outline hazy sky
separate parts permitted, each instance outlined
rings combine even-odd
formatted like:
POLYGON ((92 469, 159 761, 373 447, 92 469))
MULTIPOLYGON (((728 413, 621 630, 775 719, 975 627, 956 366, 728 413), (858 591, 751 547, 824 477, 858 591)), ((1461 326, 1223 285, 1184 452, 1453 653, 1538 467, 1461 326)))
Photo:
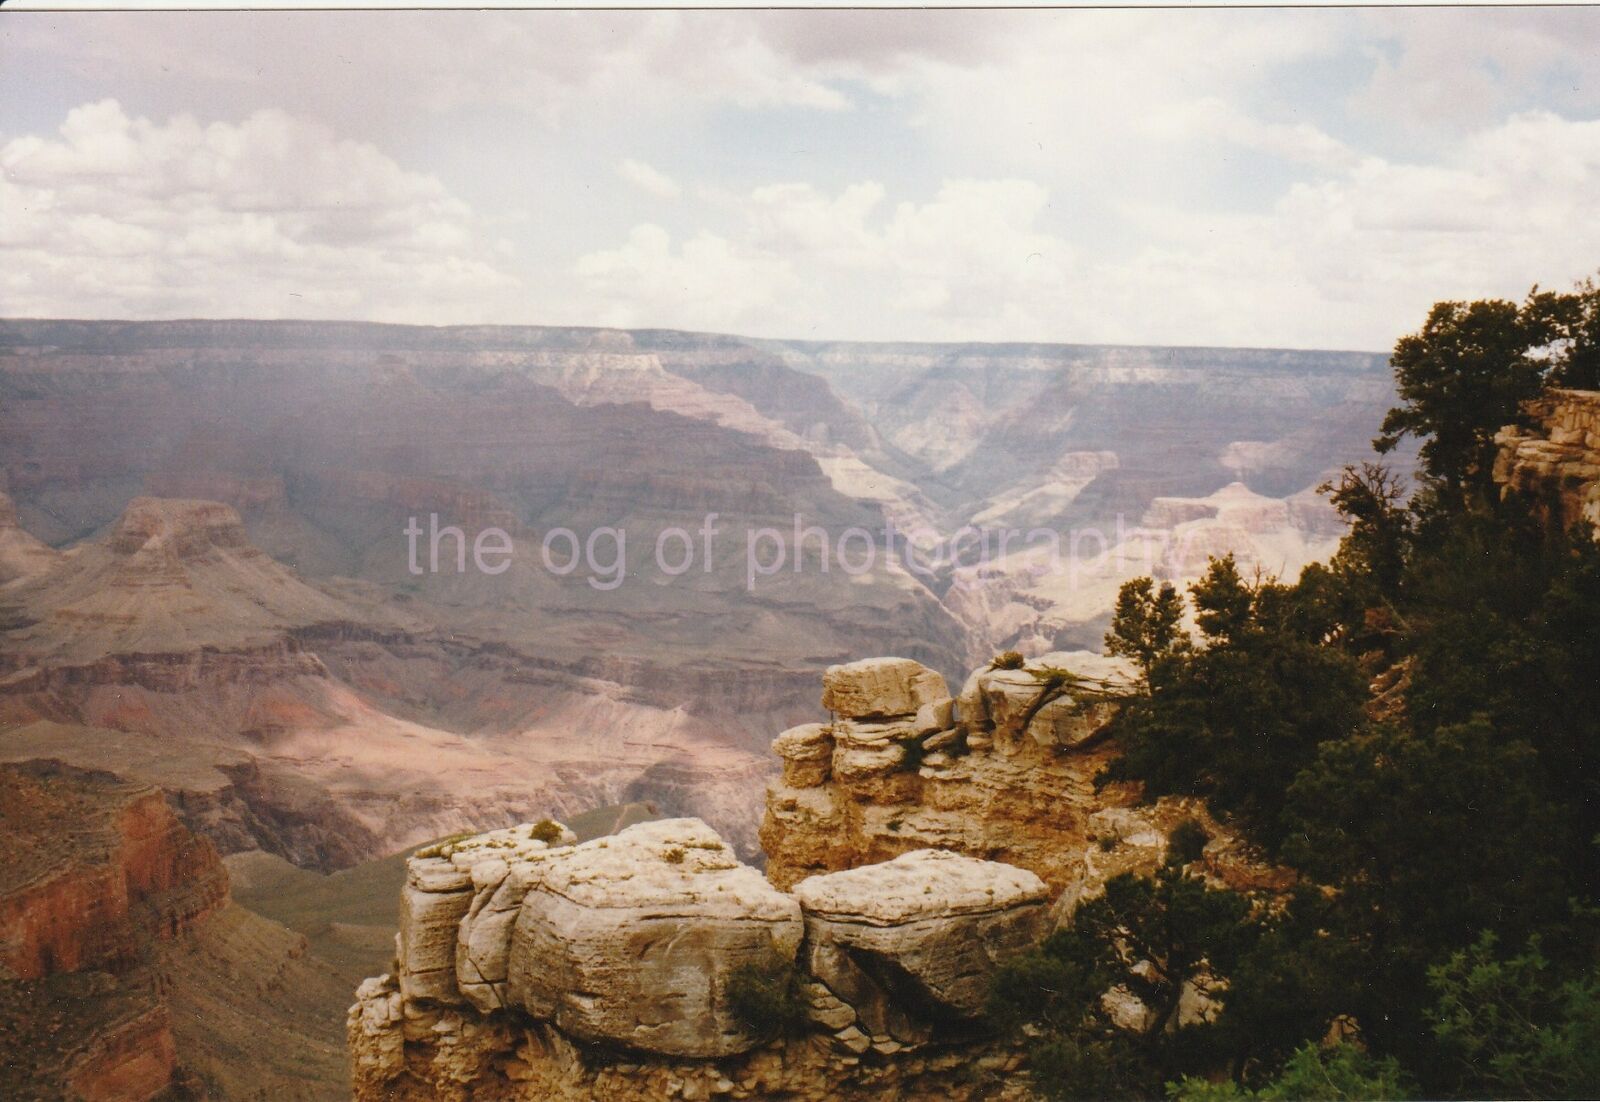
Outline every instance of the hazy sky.
POLYGON ((1175 11, 1171 12, 5 14, 0 20, 0 314, 99 317, 235 316, 659 326, 802 338, 1119 342, 1387 349, 1437 298, 1523 294, 1534 281, 1562 286, 1600 266, 1600 10, 1175 11))

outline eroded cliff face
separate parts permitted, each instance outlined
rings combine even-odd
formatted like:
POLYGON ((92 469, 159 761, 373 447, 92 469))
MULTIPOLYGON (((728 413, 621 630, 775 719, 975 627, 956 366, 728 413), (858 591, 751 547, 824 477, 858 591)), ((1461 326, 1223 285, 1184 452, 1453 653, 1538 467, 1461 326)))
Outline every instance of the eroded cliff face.
POLYGON ((157 788, 126 784, 44 762, 0 768, 0 805, 13 852, 0 876, 0 962, 16 980, 34 980, 59 972, 117 968, 131 962, 141 941, 174 938, 192 929, 226 899, 227 875, 212 845, 183 828, 157 788))
POLYGON ((344 1061, 337 1032, 349 981, 308 953, 308 939, 231 901, 227 873, 210 841, 187 830, 156 787, 47 760, 0 766, 0 844, 8 858, 0 870, 0 1098, 132 1102, 161 1098, 263 1098, 319 1102, 341 1097, 344 1061))
POLYGON ((1186 818, 1198 819, 1212 838, 1202 859, 1206 872, 1238 889, 1262 886, 1279 876, 1261 866, 1240 840, 1211 819, 1198 800, 1168 798, 1142 805, 1135 785, 1096 786, 1095 778, 1118 752, 1106 729, 1117 708, 1115 695, 1130 686, 1132 670, 1120 660, 1082 651, 1048 654, 1014 669, 980 668, 953 699, 939 681, 908 697, 866 688, 905 660, 875 659, 829 669, 823 703, 835 714, 832 723, 803 725, 784 732, 773 744, 784 765, 782 777, 770 786, 761 836, 772 881, 783 888, 815 874, 874 864, 913 850, 935 848, 1015 865, 1041 876, 1063 912, 1121 871, 1152 872, 1164 858, 1167 833, 1186 818))
POLYGON ((1529 423, 1525 426, 1506 426, 1495 438, 1499 448, 1494 469, 1494 480, 1507 491, 1528 494, 1550 522, 1566 530, 1579 523, 1600 524, 1600 391, 1552 390, 1524 407, 1529 423))
POLYGON ((768 855, 767 877, 740 863, 727 844, 698 819, 663 820, 576 846, 561 826, 547 822, 479 835, 417 854, 409 862, 394 970, 362 984, 347 1022, 356 1097, 362 1100, 822 1099, 1004 1099, 1024 1097, 1021 1049, 988 1031, 982 1011, 998 963, 1032 945, 1118 872, 1152 873, 1166 858, 1168 837, 1179 822, 1197 817, 1211 836, 1195 871, 1238 888, 1282 888, 1287 881, 1189 800, 1139 805, 1131 788, 1094 791, 1094 775, 1115 751, 1105 731, 1129 672, 1118 662, 1081 652, 974 674, 954 698, 940 675, 907 658, 872 659, 828 669, 822 701, 833 720, 787 729, 774 743, 784 774, 771 784, 761 836, 768 855), (792 976, 799 1020, 779 1035, 751 1024, 736 994, 752 975, 792 976))
POLYGON ((72 1097, 123 1102, 155 1098, 173 1086, 178 1067, 170 1011, 142 962, 152 945, 189 936, 226 902, 227 876, 213 846, 183 828, 157 789, 43 762, 0 768, 0 823, 9 854, 0 876, 0 1028, 6 1038, 0 1091, 18 1090, 16 1097, 72 1097))

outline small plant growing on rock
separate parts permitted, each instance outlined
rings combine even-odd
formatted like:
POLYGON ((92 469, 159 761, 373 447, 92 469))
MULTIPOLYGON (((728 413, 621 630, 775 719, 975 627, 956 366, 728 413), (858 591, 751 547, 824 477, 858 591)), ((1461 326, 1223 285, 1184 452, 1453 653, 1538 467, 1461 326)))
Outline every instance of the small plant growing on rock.
POLYGON ((1210 838, 1203 826, 1195 818, 1188 818, 1177 824, 1168 835, 1167 859, 1169 863, 1180 866, 1188 864, 1200 858, 1210 838))
POLYGON ((749 1036, 763 1039, 800 1036, 806 1032, 810 1022, 808 1002, 802 989, 800 975, 793 963, 773 953, 767 960, 742 965, 731 974, 726 991, 729 1009, 735 1020, 749 1036))
POLYGON ((670 864, 677 865, 682 864, 686 855, 686 851, 681 847, 672 847, 663 852, 662 856, 663 860, 670 864))
POLYGON ((541 820, 534 825, 530 832, 530 837, 551 846, 557 844, 563 838, 563 831, 560 825, 547 818, 541 820))
POLYGON ((1025 662, 1025 658, 1019 651, 1009 650, 996 655, 989 664, 989 669, 1004 670, 1014 670, 1023 669, 1025 662))
POLYGON ((899 770, 903 772, 917 772, 922 766, 927 753, 926 749, 921 740, 911 740, 901 744, 901 755, 898 765, 899 770))
POLYGON ((421 858, 442 857, 447 858, 453 854, 456 844, 470 838, 474 837, 475 831, 466 831, 452 835, 420 848, 413 852, 412 856, 421 858))

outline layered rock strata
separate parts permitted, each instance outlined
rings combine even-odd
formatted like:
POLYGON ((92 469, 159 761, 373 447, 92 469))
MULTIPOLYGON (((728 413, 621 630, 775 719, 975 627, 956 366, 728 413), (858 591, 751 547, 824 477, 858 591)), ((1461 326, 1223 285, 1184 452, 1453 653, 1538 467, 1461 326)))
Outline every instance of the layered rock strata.
POLYGON ((767 878, 740 863, 719 836, 697 819, 659 820, 576 846, 554 823, 520 827, 459 841, 411 858, 394 972, 363 983, 347 1023, 357 1099, 656 1100, 667 1099, 902 1100, 1023 1098, 1020 1050, 990 1032, 983 1012, 997 966, 1035 943, 1119 872, 1151 873, 1167 858, 1169 837, 1184 820, 1198 819, 1209 839, 1194 869, 1237 888, 1284 886, 1195 802, 1169 799, 1142 806, 1131 789, 1095 791, 1094 777, 1113 751, 1105 731, 1130 676, 1122 664, 1089 653, 976 672, 954 697, 941 676, 908 659, 876 659, 829 668, 822 698, 833 719, 787 729, 773 742, 784 772, 771 786, 762 837, 769 855, 767 878), (753 980, 765 984, 767 1024, 753 1019, 746 995, 753 980))
POLYGON ((1504 492, 1528 494, 1544 513, 1547 520, 1564 529, 1580 523, 1591 525, 1600 524, 1600 391, 1552 390, 1525 406, 1526 424, 1507 426, 1495 437, 1498 449, 1493 476, 1504 492))
POLYGON ((45 761, 0 766, 0 836, 8 859, 0 870, 0 1095, 19 1098, 68 1098, 129 1102, 165 1097, 181 1078, 167 991, 147 963, 165 944, 186 939, 227 903, 227 873, 211 844, 183 828, 157 788, 45 761))
POLYGON ((977 1019, 997 960, 1023 948, 1044 931, 1047 888, 1025 870, 945 853, 912 853, 881 869, 814 877, 790 894, 778 890, 699 819, 648 822, 579 846, 555 824, 530 825, 450 843, 410 859, 394 973, 364 983, 348 1020, 356 1090, 359 1098, 805 1098, 968 1097, 933 1087, 964 1061, 983 1058, 996 1075, 1015 1067, 1016 1055, 986 1036, 977 1019), (742 975, 791 975, 804 1028, 776 1039, 739 1016, 734 991, 742 975))
POLYGON ((1029 868, 1057 895, 1084 875, 1090 814, 1110 804, 1134 803, 1134 792, 1116 789, 1097 792, 1093 780, 1115 751, 1101 736, 1115 709, 1113 694, 1129 684, 1131 674, 1122 663, 1086 652, 1047 655, 1016 669, 984 668, 972 674, 957 696, 932 689, 924 677, 896 659, 878 659, 832 668, 826 673, 824 703, 833 705, 834 721, 786 730, 773 744, 784 763, 782 777, 770 787, 761 836, 772 881, 788 888, 806 876, 875 864, 917 849, 941 849, 1029 868))

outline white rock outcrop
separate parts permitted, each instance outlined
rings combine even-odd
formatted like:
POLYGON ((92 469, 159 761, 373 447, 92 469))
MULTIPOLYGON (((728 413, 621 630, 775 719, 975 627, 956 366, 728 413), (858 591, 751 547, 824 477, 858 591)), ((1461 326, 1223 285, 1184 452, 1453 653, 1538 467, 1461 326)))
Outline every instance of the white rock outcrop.
POLYGON ((911 659, 886 657, 869 659, 828 667, 824 674, 823 707, 839 717, 855 719, 892 716, 913 715, 923 706, 949 696, 944 677, 911 659))
POLYGON ((402 891, 399 934, 397 940, 398 987, 405 1000, 425 1000, 452 1005, 470 1002, 482 1011, 500 1005, 500 992, 492 988, 495 981, 503 984, 505 948, 496 938, 509 938, 509 924, 521 902, 515 891, 526 891, 534 865, 554 848, 573 844, 577 837, 562 825, 547 820, 489 832, 428 847, 407 859, 407 882, 402 891), (470 946, 463 952, 458 943, 464 941, 470 946))
POLYGON ((1028 948, 1044 935, 1049 889, 1037 875, 1016 867, 939 850, 917 850, 883 863, 807 878, 793 888, 806 920, 805 967, 841 1001, 855 1009, 866 1032, 906 1045, 927 1040, 939 1025, 973 1019, 982 1012, 993 974, 1001 961, 1028 948))
POLYGON ((676 819, 647 823, 549 856, 521 905, 510 942, 507 1002, 577 1038, 673 1056, 714 1057, 744 1051, 758 1040, 745 1034, 731 1012, 727 991, 730 978, 740 966, 794 960, 803 929, 797 901, 773 888, 758 871, 740 863, 722 839, 699 819, 676 819))

